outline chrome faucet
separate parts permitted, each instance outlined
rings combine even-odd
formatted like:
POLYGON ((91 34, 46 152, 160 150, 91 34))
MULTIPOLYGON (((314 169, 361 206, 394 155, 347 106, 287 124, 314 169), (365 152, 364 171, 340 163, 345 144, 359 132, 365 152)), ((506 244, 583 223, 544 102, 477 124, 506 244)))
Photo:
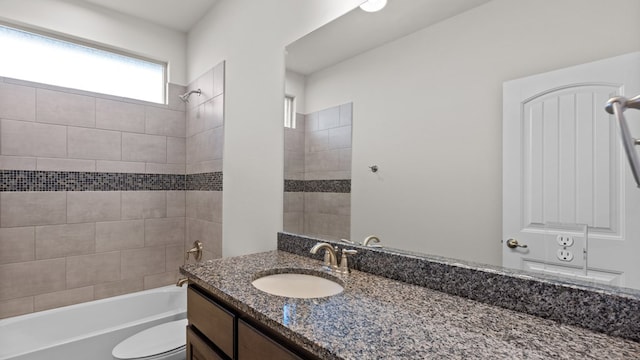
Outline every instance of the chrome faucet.
POLYGON ((357 254, 357 251, 352 249, 342 249, 341 254, 342 252, 340 263, 338 270, 338 272, 342 273, 343 274, 349 274, 350 270, 348 266, 348 255, 352 255, 357 254))
POLYGON ((177 281, 176 286, 181 287, 186 283, 188 283, 188 278, 182 278, 177 281))
POLYGON ((327 243, 319 242, 312 247, 310 251, 312 254, 316 254, 318 250, 323 249, 325 250, 325 259, 323 267, 328 270, 333 270, 338 268, 336 251, 333 246, 327 243))
POLYGON ((378 237, 371 235, 373 236, 369 236, 363 241, 362 245, 366 247, 382 247, 382 245, 379 245, 380 240, 378 237), (370 242, 375 243, 373 244, 369 244, 370 242))

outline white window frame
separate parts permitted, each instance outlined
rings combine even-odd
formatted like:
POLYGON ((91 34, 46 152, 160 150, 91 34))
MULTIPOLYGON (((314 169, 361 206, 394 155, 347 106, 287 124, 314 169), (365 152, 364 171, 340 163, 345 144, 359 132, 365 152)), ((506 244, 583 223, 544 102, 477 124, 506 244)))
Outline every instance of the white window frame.
MULTIPOLYGON (((127 94, 116 91, 104 91, 104 88, 80 87, 67 82, 49 82, 44 79, 32 78, 17 78, 15 79, 69 88, 79 90, 109 95, 119 97, 160 104, 167 104, 168 72, 168 63, 128 52, 62 35, 50 33, 0 21, 0 26, 10 30, 17 31, 58 42, 66 43, 73 47, 83 47, 92 50, 130 59, 134 61, 142 61, 147 63, 161 66, 162 70, 161 89, 156 89, 161 91, 160 99, 154 100, 150 100, 150 98, 143 98, 131 96, 127 94)), ((4 75, 0 71, 0 76, 15 78, 15 77, 4 75)))
POLYGON ((296 125, 295 96, 285 94, 284 101, 284 127, 287 128, 295 129, 296 125))

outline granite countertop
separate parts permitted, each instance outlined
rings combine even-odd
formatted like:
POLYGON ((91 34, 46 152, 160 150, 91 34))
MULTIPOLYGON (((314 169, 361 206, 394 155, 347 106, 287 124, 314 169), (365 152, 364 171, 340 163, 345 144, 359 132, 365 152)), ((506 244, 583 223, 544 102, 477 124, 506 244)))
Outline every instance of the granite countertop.
POLYGON ((271 251, 257 254, 208 261, 197 265, 186 265, 180 269, 190 280, 322 359, 426 359, 435 358, 463 359, 640 359, 640 343, 610 336, 490 305, 354 270, 349 276, 323 273, 320 261, 281 251, 271 251), (291 299, 268 294, 254 288, 250 283, 261 274, 288 272, 317 273, 334 278, 346 288, 342 293, 331 297, 311 299, 291 299))

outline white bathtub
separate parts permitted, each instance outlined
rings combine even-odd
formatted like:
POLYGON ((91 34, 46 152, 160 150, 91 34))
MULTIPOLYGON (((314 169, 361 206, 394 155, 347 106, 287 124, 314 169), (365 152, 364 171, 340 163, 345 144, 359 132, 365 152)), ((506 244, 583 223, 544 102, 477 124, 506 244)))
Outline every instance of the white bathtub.
POLYGON ((88 360, 112 360, 111 352, 114 346, 126 338, 144 329, 166 322, 186 318, 186 287, 167 286, 160 288, 94 301, 0 320, 0 360, 88 360))

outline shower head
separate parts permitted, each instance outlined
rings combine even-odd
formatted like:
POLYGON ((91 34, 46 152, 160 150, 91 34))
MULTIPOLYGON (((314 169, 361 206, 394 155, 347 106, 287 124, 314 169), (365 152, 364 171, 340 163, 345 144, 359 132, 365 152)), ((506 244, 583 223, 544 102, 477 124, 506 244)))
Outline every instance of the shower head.
POLYGON ((199 97, 201 94, 201 89, 196 89, 198 90, 192 90, 184 94, 180 95, 179 94, 179 98, 184 102, 189 104, 189 100, 188 100, 191 94, 198 94, 199 97))

